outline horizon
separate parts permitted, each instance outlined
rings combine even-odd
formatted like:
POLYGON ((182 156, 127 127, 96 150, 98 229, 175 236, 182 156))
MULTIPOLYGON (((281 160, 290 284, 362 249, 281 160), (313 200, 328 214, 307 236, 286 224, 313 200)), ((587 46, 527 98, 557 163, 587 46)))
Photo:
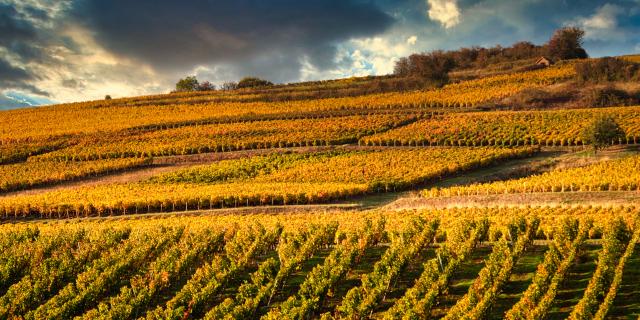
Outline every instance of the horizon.
POLYGON ((591 57, 628 55, 640 52, 640 6, 638 1, 576 1, 564 4, 545 0, 532 3, 501 1, 412 0, 400 1, 319 0, 302 3, 284 0, 267 3, 245 0, 231 4, 200 0, 191 2, 186 6, 167 1, 138 1, 134 3, 119 0, 105 3, 95 0, 33 1, 0 0, 0 52, 0 110, 59 103, 95 100, 110 94, 113 98, 168 93, 179 78, 190 75, 215 84, 237 80, 244 76, 258 76, 277 83, 284 83, 389 74, 398 58, 414 53, 474 46, 490 47, 497 45, 507 46, 519 41, 529 41, 538 44, 544 43, 555 29, 565 26, 576 26, 585 29, 585 48, 591 57))

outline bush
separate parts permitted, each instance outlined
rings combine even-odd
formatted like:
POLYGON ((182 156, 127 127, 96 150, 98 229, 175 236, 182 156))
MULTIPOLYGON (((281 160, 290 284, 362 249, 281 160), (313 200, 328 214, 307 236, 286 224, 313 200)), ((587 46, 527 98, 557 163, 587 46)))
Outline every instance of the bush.
POLYGON ((582 83, 600 83, 616 81, 636 81, 640 80, 640 65, 623 59, 608 57, 580 63, 575 66, 577 80, 582 83))
POLYGON ((620 140, 625 140, 625 133, 616 121, 611 117, 604 117, 598 118, 589 126, 584 130, 582 139, 583 141, 592 145, 595 152, 597 150, 613 144, 620 140))
POLYGON ((634 104, 635 99, 628 94, 624 91, 614 88, 616 87, 608 86, 603 88, 598 88, 591 90, 587 91, 583 98, 584 104, 589 107, 600 107, 621 106, 634 104))
POLYGON ((237 83, 237 88, 249 88, 262 87, 269 86, 273 85, 273 83, 269 81, 262 79, 254 77, 246 77, 242 79, 237 83))
POLYGON ((197 91, 199 87, 199 85, 198 81, 195 76, 189 76, 187 77, 179 80, 176 84, 176 91, 178 92, 182 92, 197 91))

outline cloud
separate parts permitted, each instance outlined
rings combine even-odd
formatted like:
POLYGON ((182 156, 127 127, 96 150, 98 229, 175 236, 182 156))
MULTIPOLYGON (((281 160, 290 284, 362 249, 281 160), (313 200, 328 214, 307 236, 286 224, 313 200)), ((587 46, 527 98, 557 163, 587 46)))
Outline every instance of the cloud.
POLYGON ((556 28, 569 24, 583 27, 587 32, 585 46, 592 57, 640 51, 640 8, 638 0, 528 0, 524 1, 502 0, 247 0, 193 0, 188 2, 171 0, 0 0, 0 94, 13 90, 26 95, 50 95, 50 99, 62 102, 101 98, 108 94, 115 97, 168 92, 177 79, 191 74, 218 83, 250 75, 260 76, 276 82, 285 82, 390 73, 397 58, 416 52, 472 46, 510 45, 517 41, 545 42, 556 28))
POLYGON ((438 22, 444 27, 448 29, 455 26, 460 23, 460 10, 457 4, 457 0, 427 0, 429 6, 428 15, 430 19, 438 22))
MULTIPOLYGON (((95 33, 96 41, 103 47, 117 55, 140 60, 151 65, 154 69, 175 72, 200 65, 231 64, 241 67, 248 61, 264 61, 263 57, 287 60, 291 64, 288 68, 295 74, 300 65, 299 58, 307 55, 313 64, 324 66, 330 65, 335 53, 335 45, 347 39, 373 35, 384 31, 392 24, 393 19, 373 4, 356 0, 278 0, 272 1, 250 0, 222 1, 194 0, 187 5, 179 1, 167 0, 139 0, 135 1, 121 0, 106 1, 98 0, 84 0, 73 8, 72 15, 78 23, 95 33)), ((294 80, 277 77, 273 80, 294 80)))
POLYGON ((277 0, 273 1, 245 0, 234 1, 196 0, 186 3, 170 0, 109 1, 93 0, 0 0, 0 93, 12 88, 39 95, 51 93, 53 100, 68 101, 100 98, 107 94, 114 96, 135 95, 167 91, 177 79, 192 72, 207 75, 205 68, 212 79, 235 80, 244 75, 258 75, 277 82, 299 80, 303 62, 322 70, 334 68, 337 45, 352 38, 365 37, 383 32, 393 24, 394 19, 372 3, 358 0, 277 0))
POLYGON ((588 17, 580 17, 569 22, 566 25, 582 27, 585 31, 585 38, 593 40, 606 40, 614 37, 619 38, 624 36, 618 29, 618 17, 624 14, 623 8, 614 4, 607 3, 597 9, 595 13, 588 17))

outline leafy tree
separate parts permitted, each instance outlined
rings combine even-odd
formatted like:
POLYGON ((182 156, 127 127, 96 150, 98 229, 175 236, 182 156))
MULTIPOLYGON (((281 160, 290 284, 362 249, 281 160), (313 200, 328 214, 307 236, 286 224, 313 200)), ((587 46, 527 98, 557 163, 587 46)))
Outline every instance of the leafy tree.
POLYGON ((216 90, 216 86, 209 82, 210 81, 205 81, 201 83, 200 83, 198 87, 198 91, 212 91, 216 90))
POLYGON ((556 30, 555 32, 547 44, 547 49, 548 55, 557 60, 570 59, 581 59, 589 57, 583 47, 582 48, 585 31, 576 27, 566 27, 556 30))
POLYGON ((589 126, 583 131, 583 141, 592 145, 595 153, 599 149, 609 146, 620 140, 625 138, 625 133, 616 121, 612 117, 606 116, 598 118, 589 126))
POLYGON ((109 95, 106 95, 104 99, 106 100, 110 100, 113 98, 109 95))
POLYGON ((455 67, 455 62, 451 55, 442 51, 433 51, 433 52, 421 54, 414 54, 406 58, 399 59, 394 68, 394 73, 399 76, 406 77, 415 77, 428 80, 439 83, 446 83, 448 80, 448 73, 455 67))
POLYGON ((179 80, 176 84, 176 91, 178 92, 182 92, 197 91, 199 87, 199 85, 198 81, 195 76, 189 76, 187 77, 179 80))
POLYGON ((249 88, 260 87, 269 86, 273 85, 273 83, 269 81, 255 77, 246 77, 242 79, 237 83, 237 88, 249 88))

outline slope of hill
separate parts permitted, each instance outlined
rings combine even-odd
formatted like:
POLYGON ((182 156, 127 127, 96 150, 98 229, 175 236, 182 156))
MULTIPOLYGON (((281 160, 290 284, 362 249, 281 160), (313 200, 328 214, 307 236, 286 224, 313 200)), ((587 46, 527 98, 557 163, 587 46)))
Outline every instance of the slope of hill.
MULTIPOLYGON (((450 83, 441 87, 393 87, 396 77, 357 78, 227 91, 194 92, 85 102, 0 112, 0 308, 0 319, 37 319, 408 319, 435 318, 458 319, 628 318, 640 316, 637 243, 640 239, 639 155, 640 121, 633 97, 577 108, 583 102, 547 104, 540 98, 528 107, 520 105, 531 92, 546 94, 577 85, 575 66, 581 61, 565 61, 546 68, 528 67, 530 60, 454 72, 450 83), (593 154, 581 131, 599 116, 608 116, 620 125, 624 134, 610 143, 618 146, 593 154)), ((620 81, 605 86, 626 86, 620 81)), ((584 92, 595 85, 585 83, 584 92)))

